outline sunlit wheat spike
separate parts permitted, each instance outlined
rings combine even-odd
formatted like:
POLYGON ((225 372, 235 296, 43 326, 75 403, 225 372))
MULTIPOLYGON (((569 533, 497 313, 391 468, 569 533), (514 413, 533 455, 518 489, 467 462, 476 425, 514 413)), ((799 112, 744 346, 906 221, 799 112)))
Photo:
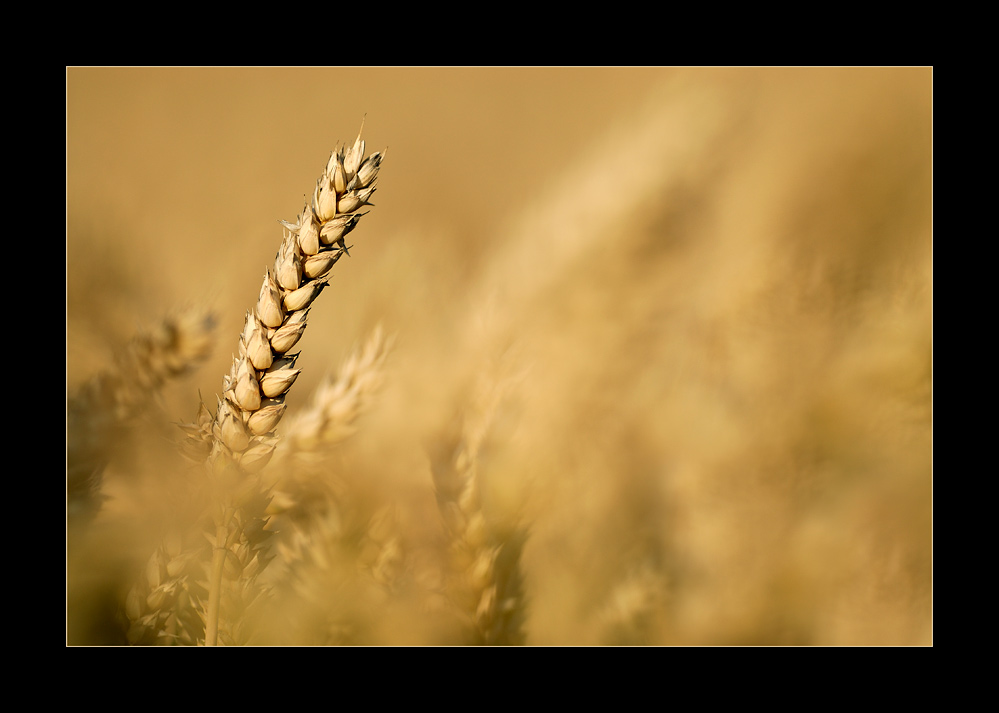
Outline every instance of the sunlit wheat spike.
POLYGON ((257 531, 264 531, 266 502, 268 497, 254 475, 270 462, 278 442, 274 432, 285 412, 285 397, 302 371, 294 366, 298 355, 287 353, 303 336, 310 310, 333 278, 329 271, 344 250, 343 236, 357 225, 359 207, 368 206, 382 157, 364 160, 364 143, 359 136, 347 151, 335 150, 316 185, 311 203, 306 204, 296 223, 281 221, 285 229, 273 265, 267 266, 254 308, 247 313, 239 342, 239 355, 223 381, 223 393, 209 431, 214 439, 208 458, 210 470, 220 485, 211 534, 215 549, 208 574, 208 599, 205 605, 205 644, 245 643, 249 633, 241 621, 260 593, 253 584, 269 558, 262 548, 265 538, 247 536, 247 523, 261 523, 257 531), (233 487, 242 492, 241 501, 233 495, 233 487), (252 513, 246 509, 249 502, 255 504, 252 513))
MULTIPOLYGON (((266 268, 255 308, 247 313, 240 340, 241 352, 247 356, 238 363, 232 386, 235 398, 230 400, 244 424, 269 399, 280 397, 291 387, 298 372, 282 359, 304 333, 310 308, 330 282, 329 270, 343 251, 343 236, 355 227, 362 214, 355 213, 369 196, 382 161, 381 153, 364 158, 364 143, 359 136, 348 150, 335 150, 318 182, 312 203, 306 205, 296 223, 281 221, 286 229, 273 265, 266 268), (361 201, 356 206, 343 198, 353 194, 361 201), (359 193, 347 187, 352 183, 362 186, 359 193)), ((215 421, 219 427, 228 415, 223 412, 215 421)), ((249 442, 243 448, 229 449, 237 451, 251 447, 249 442)))

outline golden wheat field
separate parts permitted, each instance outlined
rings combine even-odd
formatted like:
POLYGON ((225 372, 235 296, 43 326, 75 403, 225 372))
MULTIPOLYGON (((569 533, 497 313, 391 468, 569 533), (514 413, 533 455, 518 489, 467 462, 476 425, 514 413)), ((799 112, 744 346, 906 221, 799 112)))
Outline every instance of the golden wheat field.
POLYGON ((67 645, 189 644, 411 646, 465 645, 932 646, 932 68, 103 68, 69 67, 67 71, 67 591, 67 645), (363 215, 341 246, 328 233, 342 215, 363 215), (285 329, 297 326, 294 346, 277 345, 285 329), (301 304, 296 296, 313 284, 322 293, 301 304))

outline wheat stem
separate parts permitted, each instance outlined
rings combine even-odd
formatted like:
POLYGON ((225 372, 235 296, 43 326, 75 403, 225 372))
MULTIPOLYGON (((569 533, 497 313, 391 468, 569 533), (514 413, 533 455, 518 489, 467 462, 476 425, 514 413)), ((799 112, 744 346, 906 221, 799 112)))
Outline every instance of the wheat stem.
POLYGON ((218 629, 222 579, 226 556, 226 550, 224 545, 226 537, 226 529, 224 525, 219 525, 216 530, 216 544, 213 550, 213 557, 210 570, 211 574, 208 603, 206 613, 206 619, 205 646, 217 646, 218 636, 218 629))

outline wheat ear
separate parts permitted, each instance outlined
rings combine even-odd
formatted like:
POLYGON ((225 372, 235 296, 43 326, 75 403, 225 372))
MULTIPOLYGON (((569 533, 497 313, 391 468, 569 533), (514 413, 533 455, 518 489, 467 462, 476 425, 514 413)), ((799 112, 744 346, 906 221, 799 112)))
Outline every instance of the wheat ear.
POLYGON ((370 406, 383 379, 383 364, 391 348, 392 340, 385 337, 383 329, 378 325, 362 345, 354 348, 340 366, 335 376, 324 378, 314 393, 309 406, 285 422, 281 448, 269 465, 267 482, 272 486, 274 497, 269 510, 278 526, 277 552, 290 556, 282 557, 285 568, 297 560, 300 549, 290 543, 310 541, 313 521, 324 513, 328 501, 336 501, 325 475, 329 467, 328 458, 335 448, 356 431, 356 421, 370 406))
MULTIPOLYGON (((282 422, 281 446, 260 478, 271 487, 272 500, 268 508, 269 526, 276 533, 269 547, 276 557, 260 578, 272 598, 270 612, 267 623, 274 641, 287 641, 292 632, 299 632, 311 643, 343 643, 347 625, 342 607, 345 590, 366 585, 357 576, 363 568, 371 575, 369 587, 389 587, 398 570, 402 552, 385 512, 373 515, 357 505, 358 498, 344 495, 349 483, 339 478, 330 461, 340 445, 356 432, 358 418, 369 409, 383 380, 383 366, 393 342, 378 325, 361 344, 355 346, 332 375, 326 376, 315 390, 308 406, 282 422), (363 543, 364 561, 352 562, 354 544, 363 543), (283 607, 295 615, 286 617, 283 607)), ((372 599, 370 592, 357 595, 369 603, 372 599)))
POLYGON ((215 318, 208 312, 192 308, 165 318, 154 331, 139 334, 117 357, 112 367, 92 378, 67 398, 67 517, 72 521, 91 515, 99 508, 102 471, 113 455, 114 446, 122 429, 153 401, 165 383, 190 371, 207 357, 214 345, 215 318))
POLYGON ((357 420, 369 407, 382 383, 384 363, 393 346, 393 341, 379 325, 374 328, 362 345, 355 347, 341 364, 335 375, 324 378, 316 389, 308 407, 285 423, 282 449, 276 456, 283 460, 290 459, 300 463, 309 463, 322 460, 323 455, 355 433, 357 420))
POLYGON ((283 221, 285 233, 273 265, 266 269, 255 307, 247 313, 239 344, 239 353, 224 380, 223 393, 202 440, 210 444, 207 462, 217 488, 213 533, 209 534, 214 550, 208 580, 208 599, 205 611, 205 645, 218 644, 221 630, 236 642, 241 638, 225 624, 239 621, 254 595, 251 584, 267 562, 262 551, 264 516, 259 485, 252 476, 268 462, 276 446, 275 428, 285 412, 285 397, 301 370, 294 368, 298 354, 290 352, 303 334, 311 305, 330 281, 330 269, 347 250, 344 240, 364 214, 357 211, 370 204, 383 155, 380 151, 365 158, 365 143, 359 134, 351 147, 337 147, 332 153, 309 201, 295 224, 283 221))
POLYGON ((527 534, 521 529, 502 526, 488 515, 481 501, 479 467, 480 451, 488 435, 491 423, 502 396, 501 385, 479 388, 478 396, 460 417, 456 418, 450 430, 431 446, 431 467, 437 502, 448 537, 448 555, 447 596, 464 625, 467 643, 477 645, 520 645, 525 643, 526 598, 520 561, 527 534))

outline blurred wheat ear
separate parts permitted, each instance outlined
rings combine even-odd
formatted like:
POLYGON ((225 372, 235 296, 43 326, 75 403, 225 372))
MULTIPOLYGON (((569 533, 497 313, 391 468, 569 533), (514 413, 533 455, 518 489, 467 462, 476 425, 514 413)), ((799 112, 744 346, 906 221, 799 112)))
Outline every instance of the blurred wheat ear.
POLYGON ((268 643, 345 644, 356 638, 358 618, 367 617, 366 606, 386 598, 403 559, 390 506, 376 505, 373 512, 337 473, 333 460, 345 442, 357 432, 357 420, 370 409, 383 380, 383 365, 394 344, 379 325, 348 355, 334 375, 322 379, 309 404, 286 422, 281 445, 262 476, 273 497, 267 511, 275 537, 271 548, 275 559, 261 577, 270 594, 260 639, 268 643))
POLYGON ((503 397, 503 385, 483 376, 479 388, 473 389, 470 401, 453 420, 450 427, 428 446, 438 508, 446 531, 448 552, 445 593, 462 625, 466 645, 525 645, 526 598, 521 563, 521 556, 527 535, 523 528, 496 521, 482 504, 479 468, 480 453, 489 436, 491 423, 503 397))
POLYGON ((131 422, 153 403, 166 382, 191 371, 208 356, 215 343, 215 318, 205 310, 191 308, 164 319, 155 330, 140 334, 118 355, 113 365, 88 381, 67 398, 67 519, 72 526, 89 520, 99 510, 103 497, 101 490, 103 471, 113 456, 116 443, 131 422))

